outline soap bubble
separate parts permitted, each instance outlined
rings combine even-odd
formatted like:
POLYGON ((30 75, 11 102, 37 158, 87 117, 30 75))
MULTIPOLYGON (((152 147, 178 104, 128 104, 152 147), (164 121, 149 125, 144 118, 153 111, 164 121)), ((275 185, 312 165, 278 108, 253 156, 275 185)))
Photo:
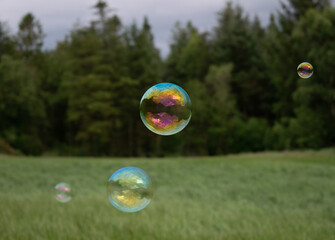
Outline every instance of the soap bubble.
POLYGON ((61 182, 63 183, 58 183, 54 188, 55 198, 58 202, 65 203, 69 202, 72 199, 71 194, 71 188, 69 184, 65 183, 61 182))
POLYGON ((127 167, 117 170, 109 179, 107 185, 107 192, 110 203, 116 208, 122 211, 127 212, 136 212, 141 210, 145 208, 150 202, 152 198, 153 194, 153 190, 151 181, 149 176, 142 170, 138 168, 134 167, 127 167))
POLYGON ((185 90, 178 86, 174 84, 170 83, 162 83, 155 85, 146 91, 141 100, 140 105, 140 115, 143 122, 146 127, 153 132, 160 135, 170 135, 175 134, 179 132, 184 129, 190 120, 191 116, 191 101, 188 95, 185 90))
POLYGON ((306 62, 304 62, 298 65, 300 66, 297 67, 297 71, 298 75, 302 78, 308 78, 312 76, 313 74, 313 67, 310 63, 306 62))

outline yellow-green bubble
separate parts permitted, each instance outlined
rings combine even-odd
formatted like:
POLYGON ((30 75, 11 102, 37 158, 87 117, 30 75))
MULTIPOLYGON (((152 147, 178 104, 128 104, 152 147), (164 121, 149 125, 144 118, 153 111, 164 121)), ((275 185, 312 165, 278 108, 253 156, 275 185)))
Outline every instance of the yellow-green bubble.
POLYGON ((109 202, 116 208, 122 211, 127 212, 136 212, 141 210, 145 208, 150 202, 152 198, 153 194, 153 189, 150 177, 142 170, 138 168, 134 167, 126 167, 120 169, 113 174, 109 179, 107 185, 107 191, 109 202))

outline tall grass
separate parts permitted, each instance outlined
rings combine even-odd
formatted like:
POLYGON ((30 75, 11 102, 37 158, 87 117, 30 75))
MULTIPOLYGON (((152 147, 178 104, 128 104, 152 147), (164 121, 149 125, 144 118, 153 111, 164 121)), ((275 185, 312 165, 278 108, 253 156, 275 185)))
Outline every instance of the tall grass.
POLYGON ((16 239, 32 240, 45 239, 126 239, 146 240, 155 239, 163 240, 172 239, 209 239, 240 240, 244 239, 265 240, 300 240, 304 239, 327 240, 335 239, 335 151, 329 150, 321 152, 310 152, 249 154, 223 157, 202 158, 130 159, 75 158, 48 158, 0 157, 0 239, 16 239), (123 213, 112 207, 108 202, 106 194, 106 182, 111 174, 118 169, 126 166, 136 166, 147 172, 154 184, 154 198, 147 208, 137 213, 123 213), (71 184, 74 196, 70 203, 63 204, 54 200, 52 189, 59 181, 71 184))

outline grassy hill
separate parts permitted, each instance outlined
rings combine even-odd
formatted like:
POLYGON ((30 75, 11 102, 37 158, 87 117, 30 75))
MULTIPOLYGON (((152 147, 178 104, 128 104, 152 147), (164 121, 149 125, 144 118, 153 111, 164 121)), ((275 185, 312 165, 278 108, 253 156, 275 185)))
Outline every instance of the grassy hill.
POLYGON ((64 158, 44 157, 40 158, 0 156, 0 239, 90 239, 147 240, 154 239, 165 240, 169 239, 174 240, 179 239, 270 240, 335 239, 335 150, 315 151, 234 155, 222 157, 143 159, 64 158), (106 182, 112 173, 118 169, 126 166, 136 166, 147 172, 154 184, 154 198, 147 208, 137 213, 122 213, 109 204, 106 193, 106 182), (64 204, 57 202, 53 197, 52 187, 59 182, 66 182, 70 184, 74 195, 71 202, 64 204))

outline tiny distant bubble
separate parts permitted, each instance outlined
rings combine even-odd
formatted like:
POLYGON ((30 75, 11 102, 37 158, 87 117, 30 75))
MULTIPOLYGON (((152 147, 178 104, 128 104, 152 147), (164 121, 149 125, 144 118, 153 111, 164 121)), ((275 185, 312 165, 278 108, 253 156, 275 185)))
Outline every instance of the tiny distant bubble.
POLYGON ((142 170, 138 168, 134 167, 126 167, 120 169, 113 174, 109 179, 107 183, 107 193, 109 201, 114 207, 121 211, 126 212, 136 212, 141 210, 145 208, 150 202, 152 198, 153 194, 153 189, 150 177, 142 170))
POLYGON ((55 199, 59 202, 64 203, 65 203, 69 202, 72 198, 71 193, 71 188, 69 184, 67 183, 58 183, 54 188, 55 199))
POLYGON ((310 63, 306 62, 302 62, 304 63, 299 64, 297 68, 297 72, 299 76, 299 77, 307 79, 305 78, 307 78, 311 77, 313 74, 313 67, 310 63))
POLYGON ((191 101, 186 91, 177 85, 170 83, 160 83, 153 86, 145 92, 140 102, 140 115, 143 122, 146 127, 153 132, 160 135, 172 135, 177 133, 181 131, 186 127, 190 120, 191 116, 191 101))

